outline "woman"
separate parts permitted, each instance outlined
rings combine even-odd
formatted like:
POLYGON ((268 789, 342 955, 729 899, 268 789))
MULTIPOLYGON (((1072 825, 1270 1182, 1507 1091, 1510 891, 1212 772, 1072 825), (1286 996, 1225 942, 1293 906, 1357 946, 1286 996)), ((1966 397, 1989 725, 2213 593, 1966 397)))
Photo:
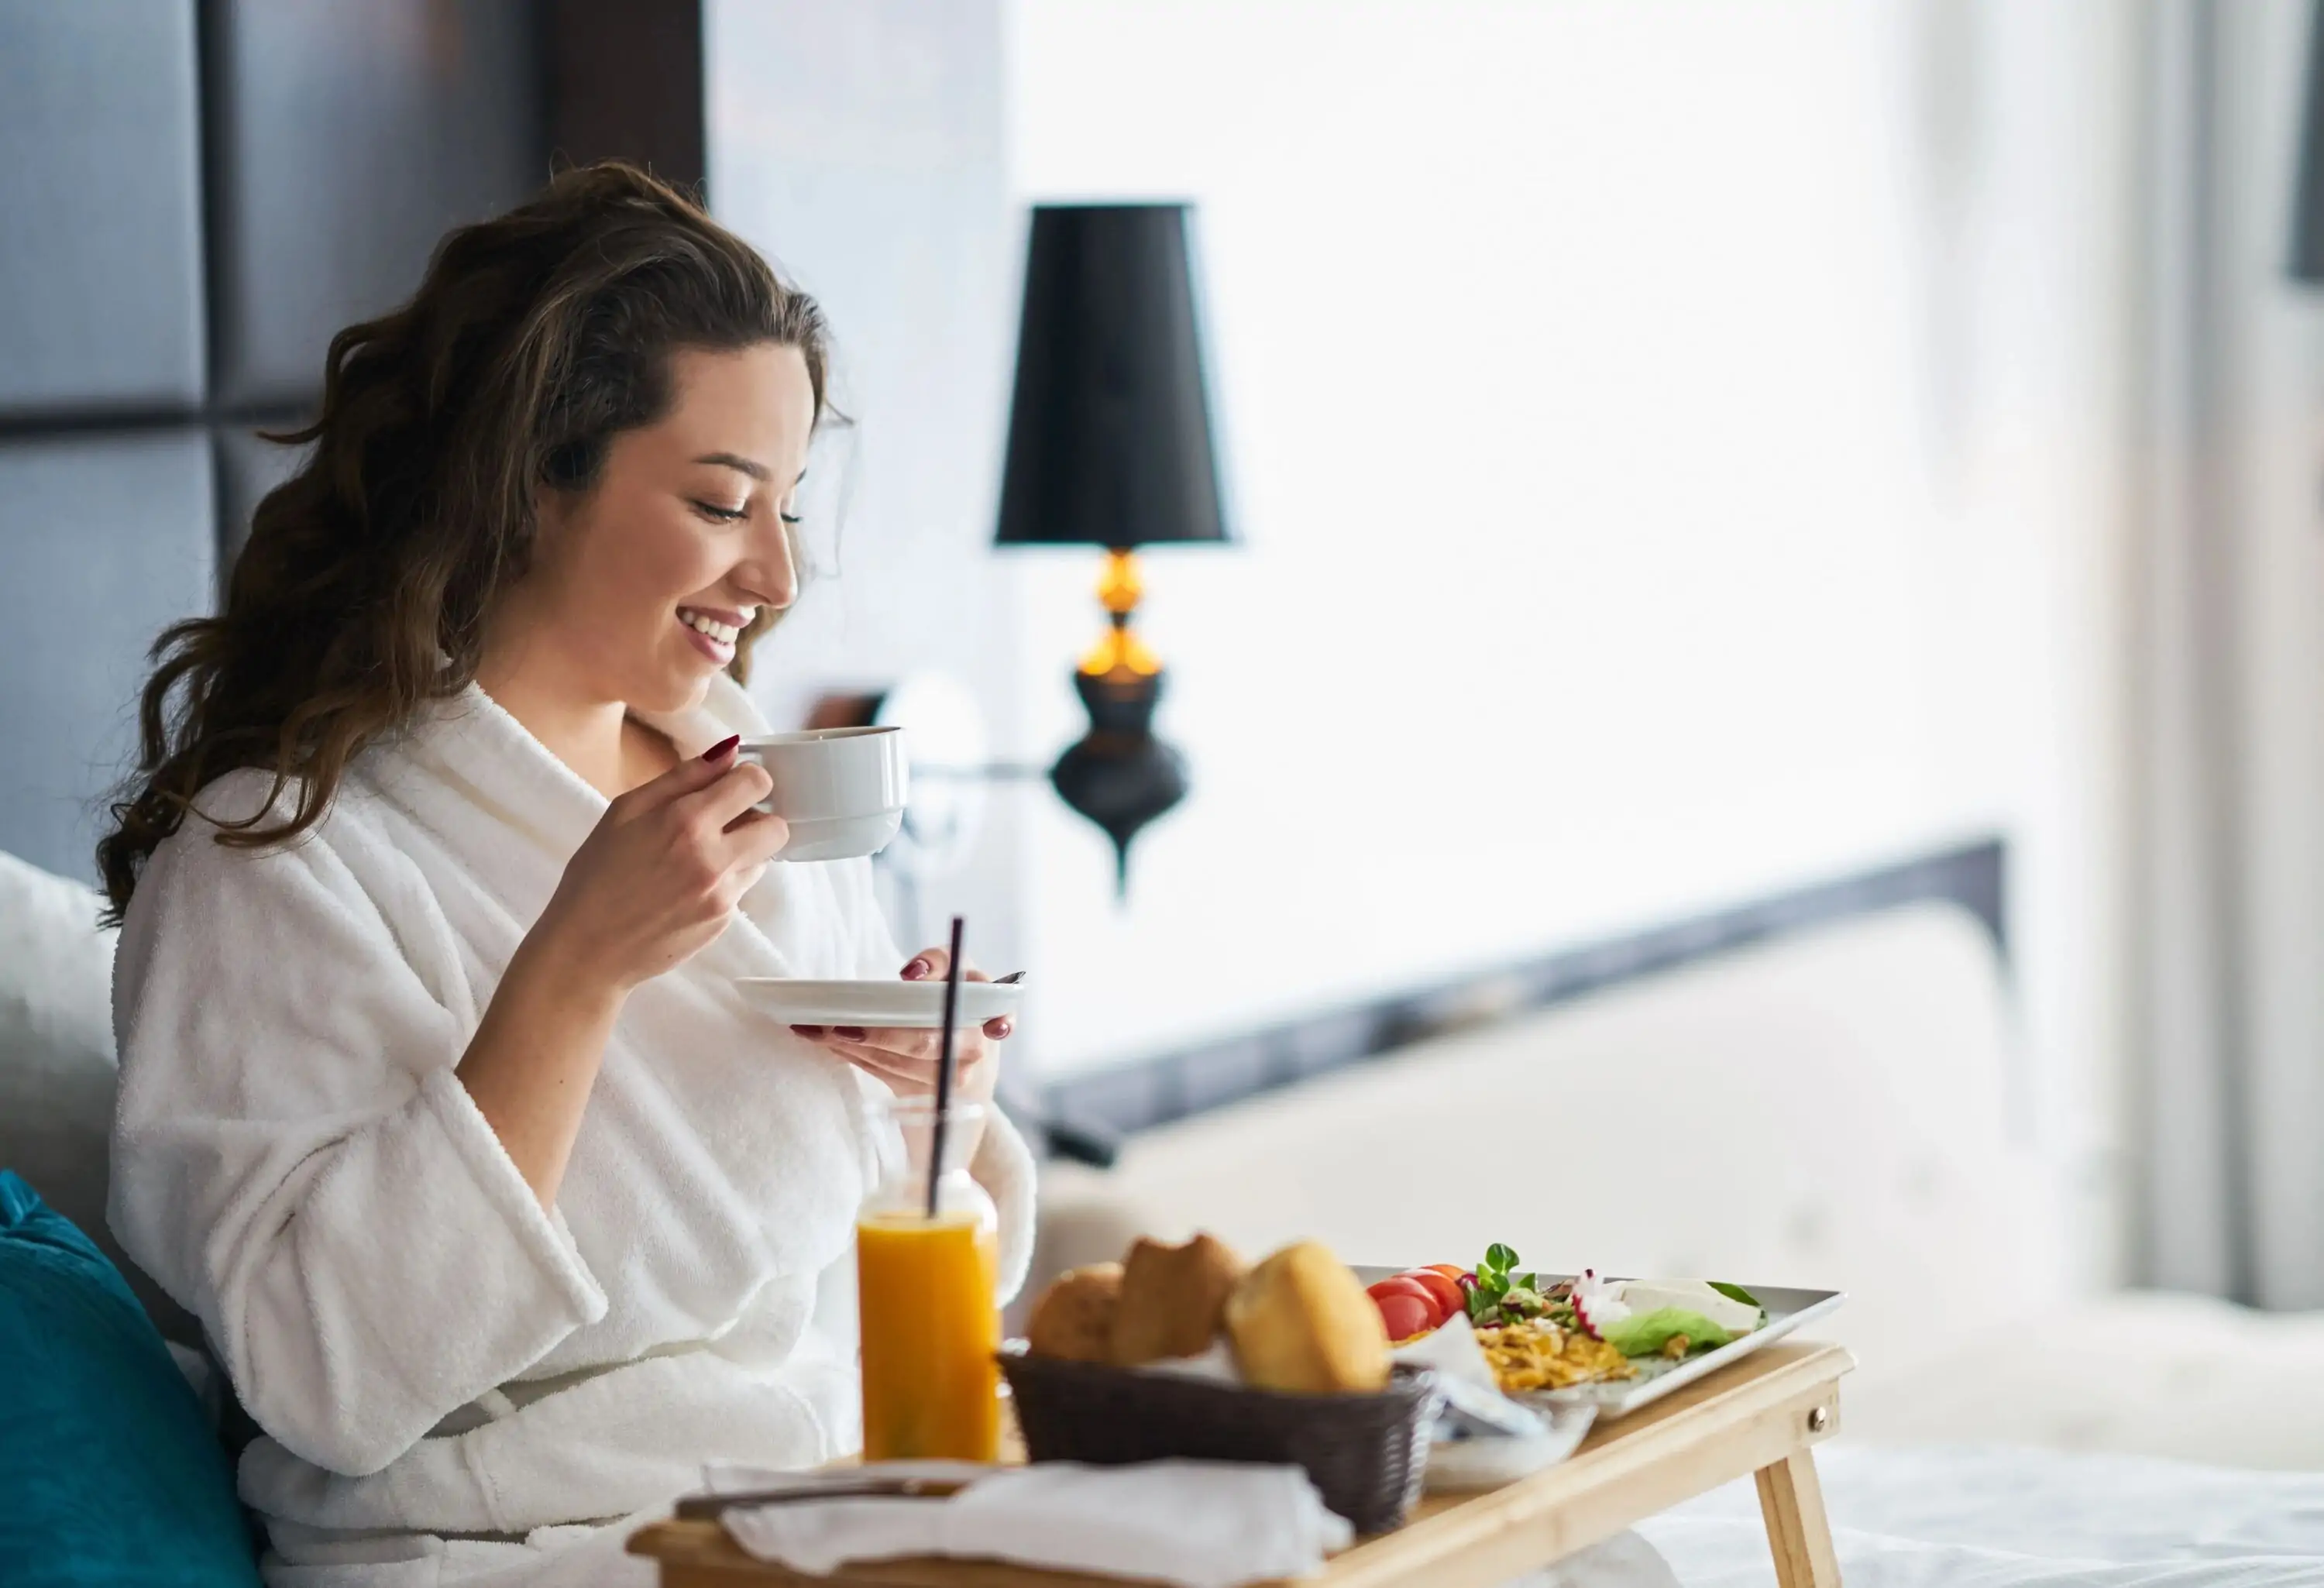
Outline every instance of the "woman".
MULTIPOLYGON (((751 644, 797 596, 794 497, 825 399, 825 330, 816 308, 681 195, 630 168, 608 164, 560 175, 535 202, 447 237, 409 306, 334 338, 308 466, 260 505, 221 615, 171 629, 143 703, 143 758, 99 857, 123 928, 115 998, 122 1067, 109 1220, 130 1253, 196 1316, 261 1431, 240 1465, 242 1495, 270 1524, 269 1581, 309 1584, 643 1581, 610 1523, 666 1502, 714 1459, 796 1466, 854 1445, 853 1348, 814 1326, 820 1274, 845 1256, 872 1169, 878 1102, 933 1083, 926 1033, 777 1029, 737 992, 736 976, 937 976, 941 949, 903 960, 876 911, 867 862, 779 865, 784 824, 751 811, 769 780, 733 756, 735 735, 764 729, 737 680, 751 644)), ((996 1124, 973 1165, 1002 1209, 1004 1286, 1014 1288, 1028 1257, 1031 1166, 1015 1133, 996 1124)), ((1003 1021, 965 1045, 965 1094, 991 1097, 1003 1021)))

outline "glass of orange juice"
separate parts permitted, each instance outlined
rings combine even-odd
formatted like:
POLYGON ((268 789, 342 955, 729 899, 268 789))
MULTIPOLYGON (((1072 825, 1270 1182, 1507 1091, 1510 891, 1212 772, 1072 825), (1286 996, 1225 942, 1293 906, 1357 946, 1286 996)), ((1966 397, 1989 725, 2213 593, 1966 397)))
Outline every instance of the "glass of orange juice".
POLYGON ((928 1208, 930 1163, 935 1154, 936 1110, 930 1099, 893 1102, 882 1140, 880 1183, 858 1217, 857 1267, 865 1461, 942 1458, 985 1462, 998 1460, 1000 1428, 998 1364, 1000 1322, 996 1294, 998 1219, 992 1201, 966 1170, 985 1123, 981 1105, 954 1103, 945 1132, 934 1217, 928 1208))

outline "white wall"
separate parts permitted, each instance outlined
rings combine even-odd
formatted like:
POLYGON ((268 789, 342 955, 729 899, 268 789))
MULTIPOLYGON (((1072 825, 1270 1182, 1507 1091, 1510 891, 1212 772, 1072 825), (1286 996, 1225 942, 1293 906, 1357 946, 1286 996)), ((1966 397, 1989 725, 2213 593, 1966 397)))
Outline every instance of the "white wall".
POLYGON ((1059 1074, 2000 830, 2012 841, 2017 965, 2030 1052, 2021 1110, 2086 1177, 2086 1251, 2108 1234, 2119 1020, 2126 329, 2137 315, 2135 12, 2103 0, 1814 0, 1725 7, 1679 0, 1028 0, 948 5, 726 0, 711 7, 713 186, 718 208, 793 267, 834 309, 863 429, 844 580, 818 593, 770 658, 770 705, 789 710, 823 681, 939 665, 975 689, 1007 757, 1045 762, 1081 730, 1067 672, 1095 629, 1094 556, 989 551, 1022 225, 1011 201, 1153 196, 1195 199, 1240 549, 1151 557, 1145 629, 1172 669, 1163 725, 1193 762, 1194 795, 1139 842, 1128 908, 1113 905, 1106 841, 1036 784, 1001 795, 994 844, 952 895, 1006 928, 1035 984, 1017 1062, 1059 1074))
MULTIPOLYGON (((1033 813, 1034 1040, 1051 1066, 1083 1066, 2000 829, 2012 842, 2029 1067, 2022 1106, 2086 1176, 2084 1217, 2103 1251, 2110 1220, 2118 1011, 2126 334, 2135 310, 2132 16, 2105 5, 1596 3, 1019 0, 1010 7, 1013 187, 1021 198, 1190 197, 1200 205, 1217 370, 1246 549, 1152 558, 1148 631, 1173 671, 1164 725, 1194 761, 1195 794, 1139 845, 1128 910, 1108 901, 1103 841, 1051 806, 1033 813)), ((1061 557, 1022 575, 1020 663, 1035 691, 1028 750, 1076 731, 1064 669, 1093 629, 1089 559, 1061 557)))

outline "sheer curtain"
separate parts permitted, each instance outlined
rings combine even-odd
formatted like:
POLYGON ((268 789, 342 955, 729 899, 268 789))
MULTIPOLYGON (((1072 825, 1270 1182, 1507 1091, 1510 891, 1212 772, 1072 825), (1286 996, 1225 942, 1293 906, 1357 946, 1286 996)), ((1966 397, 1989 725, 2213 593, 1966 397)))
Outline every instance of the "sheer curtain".
POLYGON ((2324 296, 2292 282, 2285 271, 2310 11, 2303 0, 2227 5, 2162 0, 2152 11, 2148 366, 2152 444, 2143 503, 2136 640, 2134 1031, 2137 1033, 2138 1277, 2150 1284, 2221 1294, 2270 1307, 2324 1306, 2324 296))

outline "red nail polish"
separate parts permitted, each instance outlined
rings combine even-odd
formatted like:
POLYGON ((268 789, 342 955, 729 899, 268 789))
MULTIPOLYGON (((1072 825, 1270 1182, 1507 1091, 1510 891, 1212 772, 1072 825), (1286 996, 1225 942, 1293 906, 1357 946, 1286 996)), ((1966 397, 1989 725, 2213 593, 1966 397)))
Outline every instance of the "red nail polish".
POLYGON ((933 964, 924 956, 918 956, 908 962, 901 973, 902 979, 912 980, 924 979, 933 973, 933 964))
POLYGON ((742 735, 734 734, 721 741, 704 752, 701 758, 705 762, 714 762, 723 758, 739 745, 742 735))
POLYGON ((814 1038, 820 1037, 824 1030, 824 1027, 813 1025, 795 1025, 790 1028, 794 1033, 804 1037, 814 1038))
POLYGON ((862 1028, 848 1026, 840 1026, 833 1029, 834 1035, 844 1040, 861 1041, 866 1038, 866 1030, 862 1028))

